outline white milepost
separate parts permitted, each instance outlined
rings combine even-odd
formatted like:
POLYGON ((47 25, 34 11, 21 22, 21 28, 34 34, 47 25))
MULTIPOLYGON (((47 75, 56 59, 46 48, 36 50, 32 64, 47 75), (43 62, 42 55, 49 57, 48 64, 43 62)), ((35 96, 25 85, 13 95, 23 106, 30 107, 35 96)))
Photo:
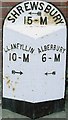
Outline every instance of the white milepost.
POLYGON ((67 31, 65 19, 58 9, 51 4, 43 1, 26 1, 19 4, 12 9, 7 16, 4 22, 3 29, 3 97, 5 98, 34 103, 42 102, 47 101, 56 100, 64 98, 65 90, 65 80, 66 60, 66 45, 67 31))

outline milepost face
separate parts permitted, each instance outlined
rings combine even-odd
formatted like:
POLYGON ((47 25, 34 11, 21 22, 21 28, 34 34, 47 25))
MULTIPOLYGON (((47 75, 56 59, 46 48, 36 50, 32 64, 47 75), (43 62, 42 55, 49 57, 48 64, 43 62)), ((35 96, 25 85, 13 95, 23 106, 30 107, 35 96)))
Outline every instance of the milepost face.
POLYGON ((3 30, 3 97, 7 98, 21 101, 25 101, 35 103, 46 101, 55 100, 59 99, 64 98, 65 88, 65 80, 66 60, 66 24, 63 16, 56 7, 55 7, 49 3, 42 1, 27 1, 19 4, 13 8, 7 16, 4 23, 3 30))

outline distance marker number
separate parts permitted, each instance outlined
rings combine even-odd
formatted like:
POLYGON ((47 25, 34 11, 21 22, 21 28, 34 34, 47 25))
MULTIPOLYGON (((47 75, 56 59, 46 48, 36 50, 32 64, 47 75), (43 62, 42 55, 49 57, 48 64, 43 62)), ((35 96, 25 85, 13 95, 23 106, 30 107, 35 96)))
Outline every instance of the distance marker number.
POLYGON ((30 16, 24 16, 24 24, 27 25, 31 25, 35 23, 36 24, 43 25, 47 25, 47 20, 48 22, 47 17, 39 17, 34 19, 30 16))
MULTIPOLYGON (((13 61, 22 60, 22 62, 30 62, 30 54, 25 54, 25 53, 21 55, 23 56, 18 56, 18 54, 16 53, 9 53, 8 55, 8 59, 9 61, 13 61)), ((61 58, 60 54, 54 54, 53 56, 53 61, 56 62, 60 62, 61 58)), ((47 55, 45 54, 44 53, 41 57, 41 61, 44 62, 48 61, 47 60, 47 55)), ((48 57, 49 61, 50 59, 51 61, 52 57, 48 57)))
POLYGON ((9 61, 18 61, 16 60, 20 59, 24 62, 30 62, 30 59, 29 56, 30 58, 29 54, 22 54, 22 56, 18 56, 18 54, 16 53, 9 53, 8 57, 9 61))

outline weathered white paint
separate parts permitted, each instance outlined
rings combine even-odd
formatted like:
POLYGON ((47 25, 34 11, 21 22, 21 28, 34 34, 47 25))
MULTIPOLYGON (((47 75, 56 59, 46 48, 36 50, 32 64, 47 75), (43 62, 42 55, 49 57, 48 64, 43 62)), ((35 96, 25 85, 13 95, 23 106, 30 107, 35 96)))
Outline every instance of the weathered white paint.
MULTIPOLYGON (((53 20, 50 24, 40 26, 40 25, 34 23, 33 25, 24 25, 23 22, 23 18, 24 16, 28 16, 28 12, 29 11, 25 12, 20 16, 18 18, 14 24, 13 23, 8 21, 7 18, 6 18, 3 29, 3 97, 12 99, 26 101, 34 103, 53 100, 64 98, 65 90, 65 79, 66 61, 66 39, 67 35, 66 30, 66 24, 64 19, 62 15, 61 15, 63 19, 64 23, 56 25, 53 20), (38 53, 38 48, 40 48, 48 44, 52 44, 58 46, 62 46, 65 50, 61 52, 54 50, 48 50, 44 52, 38 53), (16 43, 22 44, 25 46, 32 47, 34 50, 34 52, 32 53, 25 50, 20 50, 20 46, 18 46, 18 49, 11 49, 11 44, 15 44, 16 43), (9 53, 14 54, 12 53, 16 53, 17 55, 17 59, 16 61, 11 60, 10 62, 9 59, 9 53), (27 55, 28 53, 29 55, 29 62, 23 62, 23 54, 27 55), (60 54, 60 62, 54 62, 55 53, 56 55, 60 54), (12 74, 12 70, 14 70, 18 72, 22 71, 23 73, 22 75, 16 74, 12 74), (46 54, 46 62, 43 62, 42 59, 42 55, 45 54, 46 54), (57 73, 54 75, 51 74, 45 75, 45 73, 51 73, 54 71, 57 73), (48 59, 50 57, 53 59, 48 59), (21 59, 18 58, 19 57, 21 57, 21 59)), ((45 2, 44 1, 45 6, 50 3, 45 2)), ((37 16, 38 15, 33 15, 33 18, 36 18, 37 16)), ((34 11, 31 12, 39 12, 34 10, 34 11)), ((7 17, 11 14, 9 13, 7 17)), ((23 6, 23 3, 20 4, 23 6)), ((55 7, 51 5, 53 8, 55 7)), ((55 8, 56 10, 58 9, 56 8, 55 8)), ((50 20, 52 19, 47 19, 50 20)))

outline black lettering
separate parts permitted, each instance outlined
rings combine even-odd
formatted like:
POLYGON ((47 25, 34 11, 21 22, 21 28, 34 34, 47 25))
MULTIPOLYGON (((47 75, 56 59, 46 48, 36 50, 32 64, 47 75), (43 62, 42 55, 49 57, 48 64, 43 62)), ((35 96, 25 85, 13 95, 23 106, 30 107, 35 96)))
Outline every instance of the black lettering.
POLYGON ((11 53, 9 53, 9 61, 11 61, 11 53))
POLYGON ((18 49, 20 44, 18 42, 17 45, 17 49, 18 49))
POLYGON ((27 54, 27 57, 24 53, 23 56, 23 62, 29 62, 29 54, 27 54))
POLYGON ((10 51, 11 50, 7 45, 6 47, 7 51, 10 51))
POLYGON ((41 53, 41 51, 38 47, 38 53, 41 53))
POLYGON ((37 3, 35 2, 30 2, 31 8, 31 10, 37 10, 38 6, 38 1, 37 3))
POLYGON ((27 24, 31 25, 32 23, 32 17, 28 17, 27 20, 27 24))
POLYGON ((56 49, 56 51, 59 51, 60 47, 61 46, 57 46, 56 49))
POLYGON ((21 48, 23 51, 24 45, 22 43, 20 46, 20 50, 21 48))
POLYGON ((24 2, 25 10, 28 11, 32 9, 30 8, 29 7, 29 2, 25 3, 24 2))
POLYGON ((45 52, 47 49, 46 44, 44 47, 45 52))
POLYGON ((41 45, 41 49, 43 53, 44 51, 44 49, 41 45))
POLYGON ((28 16, 29 17, 24 16, 24 24, 28 24, 31 25, 32 23, 32 17, 28 16))
POLYGON ((13 13, 10 14, 13 15, 14 18, 15 16, 16 20, 19 15, 15 10, 14 10, 13 9, 13 13))
POLYGON ((35 49, 31 48, 30 52, 33 53, 35 49))
POLYGON ((56 45, 55 44, 53 50, 57 49, 56 48, 56 45))
POLYGON ((44 3, 41 2, 40 5, 41 6, 37 9, 42 10, 43 10, 44 3))
POLYGON ((59 51, 62 52, 63 52, 63 47, 61 47, 59 51))
POLYGON ((47 46, 47 50, 49 50, 49 43, 47 46))
POLYGON ((53 21, 57 22, 56 21, 61 19, 61 15, 59 14, 55 16, 52 18, 56 20, 53 21))
POLYGON ((23 12, 24 12, 21 6, 18 6, 17 9, 20 14, 23 12))
POLYGON ((11 49, 16 49, 17 48, 16 44, 11 44, 11 49))
POLYGON ((66 49, 63 48, 63 53, 64 53, 66 49))
POLYGON ((60 62, 60 54, 56 55, 55 53, 54 62, 60 62))
POLYGON ((49 5, 47 5, 46 10, 45 8, 44 12, 49 13, 52 7, 49 5))
POLYGON ((17 55, 18 54, 14 53, 12 55, 12 60, 15 61, 17 60, 17 55))
POLYGON ((64 23, 63 19, 62 18, 59 22, 55 22, 57 23, 55 24, 64 23))
POLYGON ((40 17, 40 25, 45 25, 43 24, 47 25, 47 17, 44 18, 40 17))
POLYGON ((50 48, 51 48, 52 51, 53 47, 53 45, 52 43, 50 48))
POLYGON ((43 54, 42 57, 42 62, 46 62, 46 54, 43 54))
POLYGON ((11 43, 11 49, 14 49, 13 45, 11 43))
POLYGON ((50 13, 51 16, 54 16, 58 11, 55 12, 55 8, 53 8, 53 9, 50 13))
POLYGON ((11 20, 13 24, 15 22, 15 18, 13 18, 10 16, 7 18, 10 22, 11 20))

